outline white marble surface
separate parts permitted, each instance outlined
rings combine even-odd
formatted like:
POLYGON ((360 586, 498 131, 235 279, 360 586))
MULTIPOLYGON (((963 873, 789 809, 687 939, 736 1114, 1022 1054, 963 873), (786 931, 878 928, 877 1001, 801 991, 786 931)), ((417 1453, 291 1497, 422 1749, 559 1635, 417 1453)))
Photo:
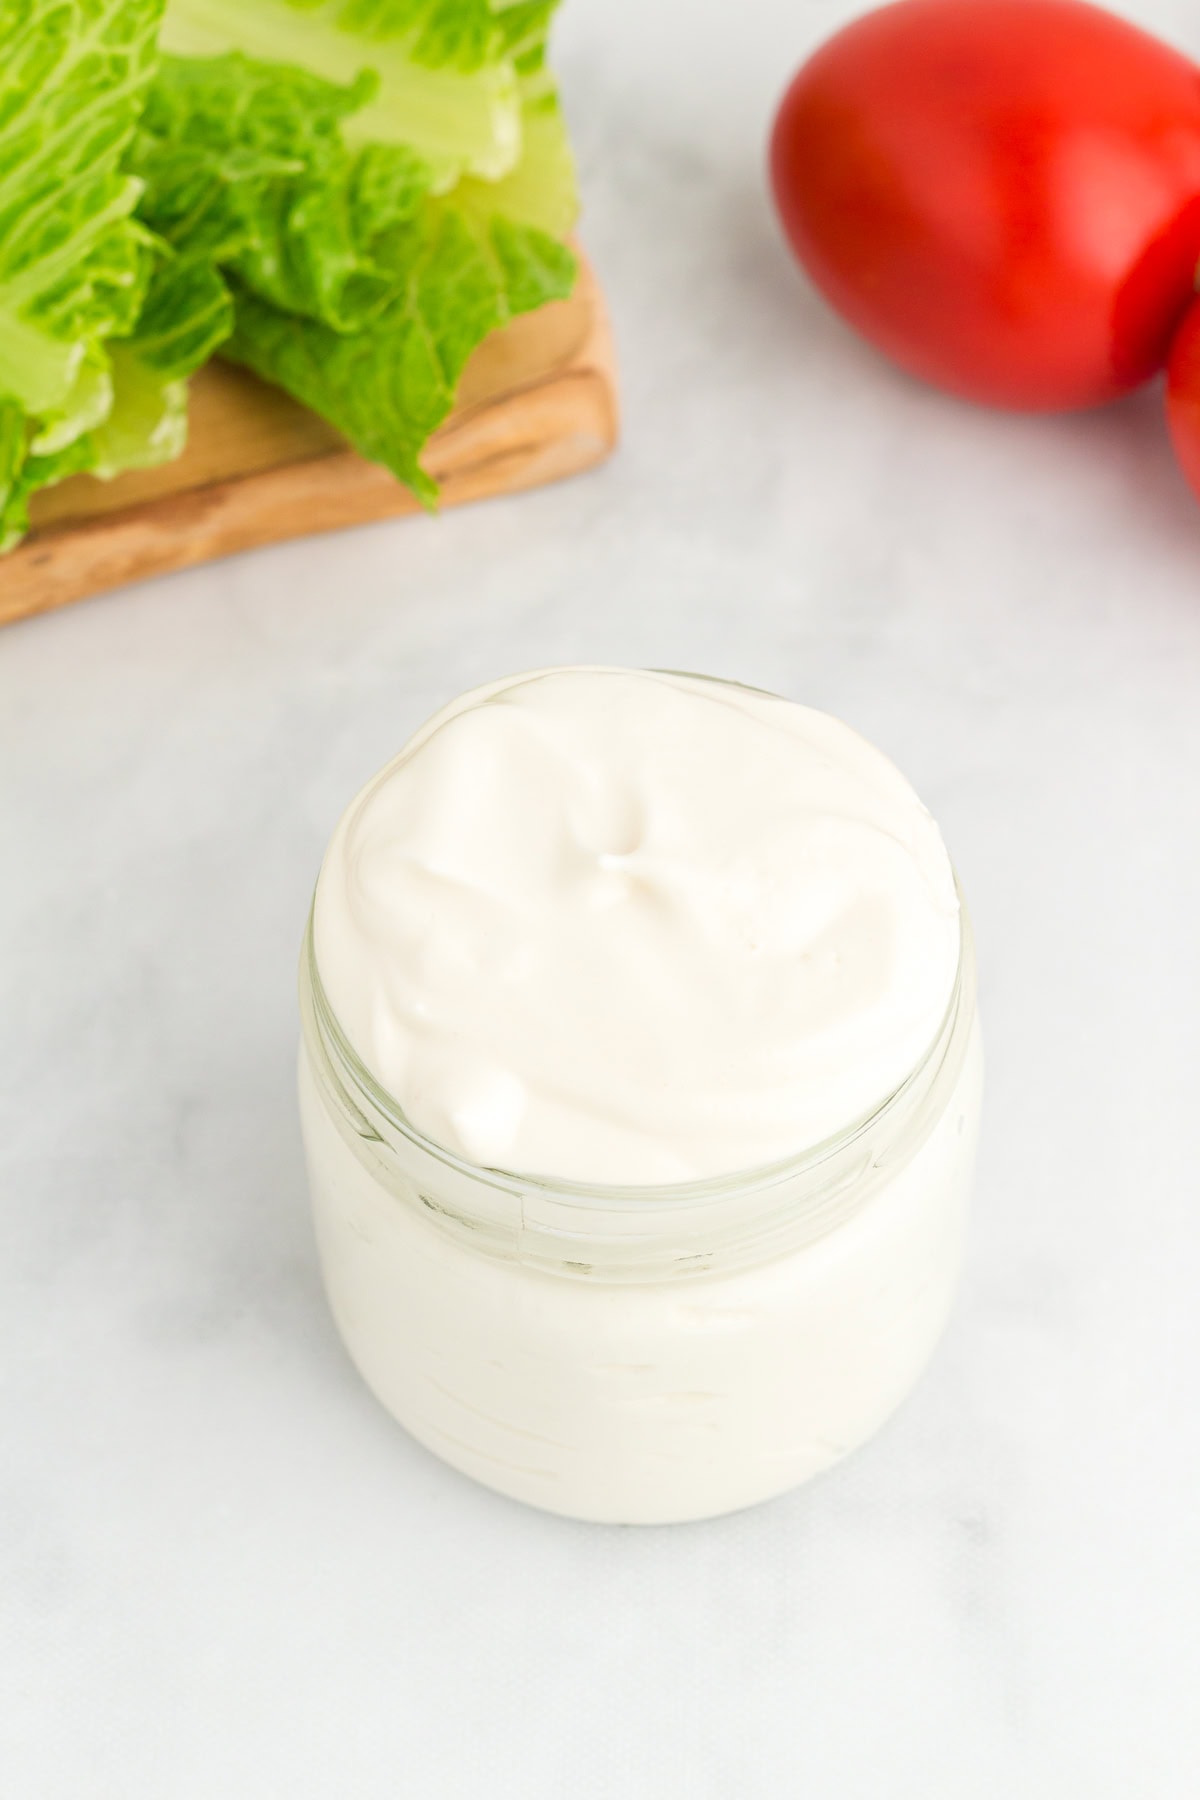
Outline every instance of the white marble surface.
MULTIPOLYGON (((1200 1764, 1198 1187, 1200 514, 1172 467, 1153 394, 1096 417, 1044 422, 978 414, 908 385, 856 344, 808 294, 778 244, 763 192, 760 140, 785 72, 848 7, 781 0, 568 0, 558 53, 582 159, 588 241, 611 294, 624 369, 626 442, 606 470, 553 492, 247 556, 7 631, 0 639, 0 1339, 0 1792, 17 1800, 776 1800, 1189 1800, 1200 1764), (295 955, 315 864, 341 803, 432 707, 465 685, 515 667, 576 658, 683 666, 739 676, 838 711, 895 755, 942 821, 975 909, 991 1063, 977 1214, 962 1301, 929 1379, 880 1439, 806 1492, 723 1523, 650 1532, 576 1527, 505 1503, 446 1470, 389 1424, 346 1366, 324 1312, 309 1233, 292 1095, 295 955)), ((1139 15, 1200 50, 1185 0, 1141 0, 1139 15)))

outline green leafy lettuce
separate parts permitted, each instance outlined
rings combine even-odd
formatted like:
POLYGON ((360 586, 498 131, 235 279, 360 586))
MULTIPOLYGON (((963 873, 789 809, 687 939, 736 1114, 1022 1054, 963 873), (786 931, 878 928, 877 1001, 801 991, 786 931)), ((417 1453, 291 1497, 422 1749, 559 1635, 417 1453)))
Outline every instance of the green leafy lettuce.
POLYGON ((555 0, 221 0, 170 0, 162 35, 162 48, 182 55, 208 57, 239 49, 259 62, 292 65, 344 85, 369 68, 377 78, 376 92, 348 126, 348 136, 359 142, 400 143, 417 152, 429 166, 434 187, 444 193, 465 175, 496 183, 522 171, 515 187, 523 209, 510 215, 558 236, 569 230, 576 208, 573 168, 554 88, 546 67, 547 36, 555 0))
POLYGON ((324 414, 367 455, 385 464, 430 504, 436 489, 418 462, 427 438, 449 412, 465 361, 482 339, 511 316, 569 293, 575 264, 563 240, 576 214, 575 172, 545 54, 554 0, 0 0, 0 550, 26 529, 28 499, 38 488, 83 470, 105 477, 179 454, 186 434, 187 377, 215 351, 245 364, 324 414))
POLYGON ((408 228, 396 232, 389 247, 397 279, 386 307, 368 328, 344 334, 267 305, 250 290, 238 296, 234 336, 224 352, 282 387, 335 424, 369 458, 387 466, 428 505, 436 499, 436 486, 417 461, 426 441, 451 410, 459 378, 471 351, 506 319, 570 292, 575 267, 570 252, 555 240, 499 218, 479 224, 464 213, 431 205, 408 228))
POLYGON ((124 160, 156 61, 156 39, 164 0, 0 0, 0 550, 9 546, 26 529, 28 500, 38 488, 85 468, 104 473, 176 453, 188 361, 142 362, 138 358, 139 320, 159 255, 152 239, 134 214, 142 188, 124 160))
POLYGON ((133 165, 145 184, 140 216, 173 250, 176 271, 208 269, 225 282, 231 307, 231 333, 222 351, 328 417, 367 456, 386 465, 429 504, 437 491, 417 460, 428 438, 449 412, 464 364, 481 340, 510 317, 569 293, 576 267, 570 251, 551 234, 495 208, 506 187, 471 177, 442 192, 433 166, 411 146, 387 139, 366 141, 346 128, 376 103, 377 72, 361 68, 345 87, 298 68, 259 61, 237 51, 210 58, 163 57, 133 149, 133 165))

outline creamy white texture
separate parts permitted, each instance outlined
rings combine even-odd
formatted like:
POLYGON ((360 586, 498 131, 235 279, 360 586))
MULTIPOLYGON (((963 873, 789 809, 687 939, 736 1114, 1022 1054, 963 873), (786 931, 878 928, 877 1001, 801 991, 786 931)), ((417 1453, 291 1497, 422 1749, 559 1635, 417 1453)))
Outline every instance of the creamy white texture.
POLYGON ((937 1122, 923 1143, 891 1146, 882 1180, 844 1223, 815 1242, 753 1267, 669 1281, 623 1285, 551 1273, 489 1254, 441 1227, 457 1196, 434 1186, 421 1159, 393 1161, 340 1120, 306 1049, 300 1059, 300 1102, 321 1263, 331 1307, 350 1356, 382 1403, 415 1437, 462 1472, 530 1504, 583 1519, 643 1523, 703 1518, 752 1504, 810 1479, 870 1436, 911 1390, 942 1332, 957 1279, 979 1111, 983 1060, 976 1025, 937 1122))
POLYGON ((338 826, 323 865, 314 908, 314 947, 326 995, 352 1046, 421 1133, 474 1163, 596 1184, 654 1184, 711 1176, 775 1161, 820 1143, 872 1111, 907 1077, 937 1033, 953 989, 961 938, 954 876, 936 826, 902 776, 882 754, 835 718, 752 690, 680 675, 581 668, 524 675, 465 696, 434 718, 352 804, 338 826))

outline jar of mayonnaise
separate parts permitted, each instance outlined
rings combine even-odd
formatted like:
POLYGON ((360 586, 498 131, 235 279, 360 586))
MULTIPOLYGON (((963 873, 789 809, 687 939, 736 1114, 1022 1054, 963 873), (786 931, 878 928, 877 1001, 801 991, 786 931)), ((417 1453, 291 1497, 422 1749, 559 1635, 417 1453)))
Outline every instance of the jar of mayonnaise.
POLYGON ((572 668, 515 677, 464 696, 431 720, 349 806, 323 862, 301 960, 300 1108, 321 1263, 332 1311, 351 1357, 383 1405, 421 1442, 463 1472, 520 1500, 576 1518, 634 1523, 697 1519, 743 1507, 803 1483, 869 1437, 910 1391, 942 1332, 957 1279, 979 1113, 982 1067, 970 925, 938 829, 888 759, 836 720, 767 694, 705 677, 572 668))

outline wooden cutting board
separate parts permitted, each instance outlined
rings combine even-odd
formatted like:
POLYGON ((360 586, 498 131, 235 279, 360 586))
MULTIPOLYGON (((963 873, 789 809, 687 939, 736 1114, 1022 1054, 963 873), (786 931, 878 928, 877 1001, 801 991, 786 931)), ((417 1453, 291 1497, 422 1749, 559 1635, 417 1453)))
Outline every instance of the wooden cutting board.
MULTIPOLYGON (((420 511, 417 501, 387 471, 362 459, 327 422, 245 371, 217 361, 206 366, 192 381, 189 444, 182 457, 157 469, 129 473, 109 483, 77 476, 35 497, 32 534, 0 561, 0 625, 124 584, 287 538, 420 511)), ((572 298, 523 316, 483 343, 466 368, 455 410, 427 447, 424 464, 440 485, 443 507, 535 486, 579 472, 602 460, 616 444, 618 420, 613 353, 603 298, 590 267, 583 261, 572 298)))

